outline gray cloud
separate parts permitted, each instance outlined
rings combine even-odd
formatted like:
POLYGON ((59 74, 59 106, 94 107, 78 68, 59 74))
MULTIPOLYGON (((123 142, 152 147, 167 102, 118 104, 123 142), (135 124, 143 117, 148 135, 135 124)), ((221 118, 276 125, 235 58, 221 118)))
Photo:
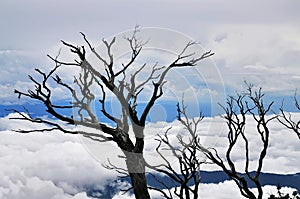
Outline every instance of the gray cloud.
MULTIPOLYGON (((226 87, 227 91, 241 90, 244 80, 263 86, 264 90, 272 92, 276 95, 290 96, 299 84, 299 75, 300 30, 297 25, 300 19, 300 14, 297 10, 300 3, 296 1, 242 1, 233 0, 224 2, 219 0, 207 1, 173 1, 167 0, 162 2, 157 0, 140 2, 136 0, 124 1, 113 0, 104 2, 92 0, 82 2, 78 0, 70 1, 50 1, 42 2, 34 0, 23 2, 14 0, 1 2, 0 22, 5 28, 0 31, 0 66, 1 70, 0 79, 0 93, 1 103, 7 101, 14 103, 13 89, 18 88, 23 84, 27 87, 28 81, 26 74, 32 74, 35 67, 40 67, 46 71, 53 65, 45 56, 48 52, 54 56, 57 52, 60 38, 82 45, 84 43, 78 31, 84 31, 92 41, 98 41, 102 38, 111 36, 132 28, 138 23, 143 27, 152 26, 173 29, 187 35, 200 42, 207 49, 211 49, 215 54, 213 58, 226 87)), ((211 75, 202 80, 211 85, 208 89, 220 95, 223 82, 211 75)), ((211 97, 195 82, 193 92, 203 96, 211 97)), ((197 69, 210 72, 210 74, 218 74, 214 71, 210 71, 211 66, 204 62, 197 69)), ((172 82, 174 89, 179 87, 172 82)))
POLYGON ((297 10, 300 2, 294 1, 247 1, 240 2, 235 0, 223 2, 218 0, 210 1, 172 1, 168 0, 164 1, 139 1, 135 0, 125 1, 116 0, 110 1, 100 1, 90 0, 83 2, 78 0, 70 1, 43 1, 31 0, 24 2, 14 0, 1 2, 0 22, 4 28, 2 30, 0 34, 1 49, 35 49, 46 48, 54 44, 63 38, 74 39, 79 31, 84 31, 94 37, 106 37, 117 32, 132 28, 135 24, 139 24, 143 26, 157 26, 175 29, 192 36, 202 41, 203 33, 212 26, 216 26, 224 24, 274 24, 278 23, 291 24, 298 23, 300 14, 297 10))

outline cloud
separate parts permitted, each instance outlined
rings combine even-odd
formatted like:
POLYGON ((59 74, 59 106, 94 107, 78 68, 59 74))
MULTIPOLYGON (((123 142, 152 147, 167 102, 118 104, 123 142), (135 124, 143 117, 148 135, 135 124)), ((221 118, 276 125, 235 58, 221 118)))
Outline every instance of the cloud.
POLYGON ((210 30, 211 34, 209 41, 208 47, 212 49, 216 53, 213 58, 216 62, 216 64, 220 70, 226 88, 237 90, 241 90, 242 81, 246 80, 262 86, 265 91, 270 91, 279 95, 287 95, 293 92, 298 87, 297 79, 290 78, 290 76, 299 73, 299 59, 300 41, 297 36, 300 30, 289 25, 281 24, 271 24, 267 25, 251 24, 226 24, 217 27, 213 30, 210 30), (220 37, 219 34, 227 35, 221 40, 216 40, 220 37))
MULTIPOLYGON (((197 102, 199 95, 204 102, 210 101, 219 102, 220 98, 224 97, 224 89, 222 83, 221 77, 212 61, 208 60, 193 67, 171 69, 165 79, 167 82, 164 87, 164 100, 179 100, 184 92, 187 96, 185 100, 197 102)), ((142 37, 144 41, 149 39, 149 42, 145 45, 144 50, 132 66, 128 68, 125 80, 130 83, 130 76, 145 63, 147 63, 146 67, 137 75, 136 82, 137 85, 142 82, 151 74, 153 65, 158 64, 158 67, 167 66, 178 58, 177 56, 191 39, 185 35, 175 31, 165 29, 153 28, 145 28, 139 33, 138 37, 142 37)), ((15 88, 23 91, 33 88, 25 74, 29 74, 39 81, 42 81, 41 75, 35 72, 32 67, 25 65, 22 71, 18 71, 18 66, 11 65, 5 68, 15 68, 16 70, 12 76, 8 71, 5 78, 10 79, 9 83, 0 82, 1 97, 3 102, 8 101, 11 103, 17 103, 17 97, 12 93, 15 88), (23 77, 19 80, 14 82, 19 76, 23 77)), ((116 46, 112 50, 116 59, 114 63, 117 68, 116 71, 122 69, 122 64, 126 63, 131 59, 131 55, 128 51, 129 46, 127 41, 123 38, 125 34, 132 35, 132 32, 118 34, 116 46)), ((76 77, 80 71, 79 67, 62 66, 55 72, 61 76, 64 82, 68 83, 74 87, 73 81, 75 75, 76 77)), ((57 100, 70 98, 70 94, 67 90, 60 87, 50 78, 48 85, 52 90, 53 100, 57 100)), ((64 46, 60 51, 57 45, 56 50, 52 49, 51 50, 60 52, 59 60, 66 62, 72 62, 77 57, 69 51, 71 50, 64 46)), ((151 79, 139 96, 139 101, 147 101, 152 94, 153 88, 151 79)), ((91 53, 87 59, 94 67, 104 75, 105 71, 102 62, 91 53)), ((195 45, 185 54, 196 53, 193 57, 200 57, 204 50, 200 45, 195 45)), ((45 58, 46 60, 40 62, 49 66, 37 67, 47 74, 54 66, 49 60, 45 58)), ((102 44, 97 47, 97 52, 107 58, 106 47, 102 44)), ((155 72, 154 76, 161 74, 163 70, 155 72)), ((14 59, 14 55, 10 55, 7 60, 14 59)), ((120 76, 116 81, 122 80, 124 76, 120 76)), ((101 94, 100 89, 95 89, 100 96, 101 94)), ((112 93, 107 92, 109 99, 112 93)), ((55 52, 50 55, 55 57, 55 52)), ((27 56, 25 60, 31 60, 27 56)), ((152 80, 157 81, 157 78, 152 80)))
MULTIPOLYGON (((81 193, 88 187, 96 189, 102 188, 107 182, 115 177, 115 173, 104 169, 86 150, 78 137, 73 135, 66 135, 59 132, 22 134, 14 133, 9 130, 2 130, 0 133, 1 138, 0 145, 1 150, 0 161, 0 194, 5 198, 29 198, 87 198, 86 193, 81 193)), ((0 119, 1 128, 9 129, 12 128, 24 128, 29 127, 27 123, 8 120, 7 117, 0 119)), ((40 128, 46 126, 40 125, 36 125, 28 128, 40 128)))
MULTIPOLYGON (((217 184, 200 184, 199 195, 200 193, 200 198, 206 198, 217 199, 221 198, 223 199, 240 198, 242 197, 234 181, 227 181, 217 184)), ((271 194, 276 194, 277 192, 276 186, 264 186, 263 189, 264 195, 264 199, 268 198, 271 194)), ((290 194, 294 191, 296 191, 296 189, 285 187, 281 189, 283 193, 290 193, 290 194)), ((254 190, 256 189, 251 189, 254 190)))
POLYGON ((41 178, 35 177, 30 177, 23 181, 17 180, 19 181, 11 181, 7 180, 4 176, 4 179, 8 181, 7 187, 3 188, 4 187, 1 187, 0 196, 1 198, 6 199, 30 198, 33 199, 47 198, 56 199, 88 199, 87 195, 83 192, 70 195, 70 194, 65 193, 65 191, 61 188, 57 187, 52 181, 47 181, 39 179, 41 178))
MULTIPOLYGON (((52 70, 55 66, 54 62, 49 59, 45 54, 41 53, 34 52, 18 51, 7 50, 3 51, 0 51, 0 67, 1 71, 0 78, 0 104, 4 105, 11 104, 21 104, 29 100, 24 97, 20 101, 14 91, 16 89, 20 91, 25 92, 30 89, 35 91, 34 83, 29 79, 28 75, 32 76, 35 79, 39 82, 43 81, 42 75, 35 71, 35 68, 39 68, 43 72, 47 74, 52 70)), ((74 76, 78 75, 79 68, 73 67, 74 68, 66 67, 59 67, 53 76, 57 74, 60 75, 65 83, 73 84, 74 76)), ((50 78, 47 85, 52 90, 53 98, 51 99, 57 100, 66 99, 71 97, 70 92, 64 88, 60 87, 50 78)), ((70 56, 69 49, 67 54, 65 49, 61 52, 61 56, 64 61, 69 59, 70 60, 72 56, 70 56)), ((55 51, 54 55, 50 54, 55 57, 59 51, 59 47, 56 47, 55 51)))
MULTIPOLYGON (((241 82, 245 79, 254 83, 263 85, 266 90, 281 94, 290 94, 300 82, 298 78, 293 79, 289 76, 299 73, 299 28, 295 25, 299 20, 300 16, 296 9, 299 3, 292 1, 286 1, 255 3, 248 1, 242 3, 234 0, 226 2, 214 1, 205 1, 200 3, 196 1, 190 1, 184 2, 178 1, 162 3, 158 1, 148 2, 142 2, 131 0, 130 3, 116 0, 107 2, 88 1, 83 4, 77 0, 72 2, 72 9, 68 9, 70 3, 54 1, 41 4, 33 0, 24 3, 12 0, 1 4, 0 21, 6 28, 1 33, 0 41, 2 45, 2 50, 11 53, 17 51, 40 53, 41 60, 45 58, 45 54, 58 45, 61 38, 79 45, 85 44, 78 31, 84 31, 97 47, 103 37, 110 37, 122 31, 133 28, 136 23, 146 27, 159 27, 172 29, 183 33, 202 43, 204 47, 216 53, 213 59, 220 71, 211 70, 211 65, 204 64, 198 67, 201 74, 206 74, 202 79, 210 89, 222 94, 222 88, 215 89, 223 83, 215 74, 220 73, 229 91, 241 89, 241 82), (77 15, 85 9, 90 15, 83 14, 77 15), (265 66, 267 70, 261 70, 261 66, 265 66), (172 9, 168 8, 172 3, 172 9), (201 71, 203 67, 206 71, 201 71)), ((16 60, 20 61, 23 66, 28 60, 18 59, 14 56, 0 57, 0 67, 4 69, 1 76, 2 81, 6 79, 10 82, 0 82, 0 84, 12 84, 16 80, 25 81, 28 67, 22 69, 16 60), (3 61, 14 64, 7 65, 3 61)), ((171 37, 168 43, 170 48, 182 43, 171 37)), ((33 67, 44 65, 32 58, 33 67)), ((191 85, 198 87, 192 80, 191 85)), ((156 44, 163 43, 159 39, 156 44)))
MULTIPOLYGON (((217 184, 209 183, 208 184, 202 183, 200 184, 198 194, 199 194, 199 198, 220 199, 238 199, 242 198, 242 195, 241 195, 237 186, 234 181, 225 181, 217 184)), ((276 186, 270 186, 268 185, 263 187, 264 196, 263 199, 267 199, 271 194, 277 195, 277 191, 276 186)), ((292 188, 286 187, 282 187, 282 190, 281 188, 282 193, 294 193, 292 192, 297 190, 292 188)), ((152 198, 156 199, 161 198, 160 193, 153 191, 150 192, 152 198)), ((127 194, 127 195, 123 196, 119 194, 119 195, 115 196, 116 199, 121 199, 134 198, 134 197, 127 194)), ((250 190, 253 190, 255 194, 256 193, 254 188, 250 190)), ((174 189, 171 190, 174 191, 174 189)))
POLYGON ((43 69, 47 67, 44 66, 44 61, 46 57, 44 51, 37 51, 25 50, 11 49, 13 50, 7 49, 3 49, 5 50, 0 49, 0 68, 2 72, 0 75, 1 79, 0 81, 1 83, 10 82, 13 80, 18 80, 23 81, 27 79, 26 73, 27 74, 28 74, 33 71, 32 70, 38 66, 43 69))
POLYGON ((133 0, 126 2, 115 0, 107 2, 100 2, 93 0, 88 0, 83 5, 81 1, 76 0, 72 2, 72 9, 69 9, 69 2, 56 1, 41 3, 35 0, 31 0, 25 3, 14 0, 7 2, 3 2, 1 8, 1 24, 9 28, 2 31, 3 36, 1 41, 2 47, 10 47, 12 46, 22 48, 37 48, 43 46, 49 46, 63 38, 76 38, 76 34, 80 31, 90 32, 96 38, 113 34, 116 32, 131 28, 136 24, 140 24, 144 26, 157 26, 170 28, 198 36, 204 34, 204 30, 213 25, 218 25, 226 23, 245 24, 272 24, 276 23, 289 24, 296 24, 299 18, 299 14, 297 10, 299 3, 294 1, 280 1, 276 2, 268 1, 258 3, 247 1, 242 3, 238 1, 234 0, 226 2, 216 1, 205 1, 200 3, 197 1, 168 1, 162 2, 158 1, 144 2, 133 0), (173 9, 168 9, 171 3, 173 9), (90 15, 84 14, 86 11, 90 15), (3 38, 11 38, 8 40, 3 38))
MULTIPOLYGON (((270 130, 270 141, 268 150, 267 155, 264 161, 263 172, 288 173, 294 173, 299 171, 299 167, 295 160, 300 155, 299 150, 299 140, 296 139, 296 135, 281 125, 275 120, 269 124, 270 130), (279 164, 275 164, 276 161, 279 164)), ((250 145, 249 144, 250 152, 250 170, 255 169, 257 162, 258 155, 261 149, 261 142, 259 137, 256 131, 255 123, 251 117, 247 115, 247 119, 246 136, 248 137, 250 145)), ((236 146, 233 150, 232 159, 237 162, 237 167, 243 172, 244 164, 244 145, 242 142, 238 142, 236 146)), ((218 151, 224 156, 224 147, 227 147, 226 129, 224 132, 219 135, 217 142, 215 146, 218 151), (220 143, 226 143, 225 145, 220 143)), ((295 119, 297 122, 300 118, 297 112, 295 119)), ((206 165, 203 167, 208 170, 210 166, 206 165)), ((221 125, 218 123, 214 125, 221 125)))
MULTIPOLYGON (((44 128, 44 124, 32 125, 25 122, 8 120, 14 115, 10 115, 0 119, 1 132, 0 133, 0 194, 5 198, 12 198, 26 194, 37 198, 43 196, 69 198, 73 197, 84 198, 86 197, 85 193, 86 187, 93 187, 101 190, 109 180, 115 178, 116 174, 114 171, 108 171, 101 166, 102 163, 107 163, 107 158, 110 158, 111 162, 116 165, 125 168, 124 160, 117 155, 122 155, 121 150, 116 150, 116 146, 110 143, 104 144, 95 143, 77 136, 63 134, 59 132, 22 134, 14 133, 8 129, 44 128), (34 185, 39 183, 39 187, 34 185)), ((298 158, 300 154, 299 141, 293 133, 286 129, 277 122, 270 123, 270 143, 267 155, 264 162, 263 172, 283 174, 299 172, 298 158)), ((171 125, 173 129, 169 130, 171 142, 176 145, 177 141, 176 136, 179 134, 185 137, 185 131, 178 121, 170 123, 162 122, 152 123, 148 123, 145 134, 145 158, 148 163, 153 164, 159 164, 163 162, 154 151, 158 143, 154 140, 157 134, 163 134, 171 125)), ((223 121, 218 117, 207 117, 201 122, 199 128, 199 132, 201 136, 201 143, 205 146, 213 146, 220 152, 221 157, 227 146, 226 129, 223 125, 223 121)), ((249 139, 250 147, 250 170, 255 168, 257 158, 260 148, 259 138, 255 133, 255 125, 254 121, 247 117, 248 121, 246 130, 246 134, 249 139)), ((235 188, 225 188, 233 183, 231 182, 225 182, 218 185, 208 184, 203 184, 200 193, 206 196, 215 192, 214 189, 223 190, 220 194, 229 194, 228 190, 237 190, 235 188)), ((244 167, 243 144, 239 142, 233 151, 232 158, 237 164, 237 168, 242 172, 244 167)), ((177 162, 171 154, 166 153, 166 156, 176 169, 177 162)), ((211 165, 203 165, 202 170, 220 170, 218 167, 211 165)), ((300 113, 293 113, 294 119, 300 119, 300 113)), ((127 184, 115 184, 116 187, 122 186, 126 188, 127 184)), ((129 197, 129 195, 119 195, 115 198, 129 197)), ((240 198, 237 191, 236 198, 240 198)), ((215 198, 220 198, 217 194, 215 198)))
MULTIPOLYGON (((294 133, 286 128, 275 120, 270 123, 270 141, 268 151, 264 163, 263 172, 283 174, 290 174, 299 172, 299 166, 296 160, 300 155, 299 141, 294 133)), ((158 142, 154 140, 157 134, 163 134, 169 127, 173 128, 169 131, 170 139, 174 145, 178 144, 176 137, 179 133, 183 137, 187 136, 186 132, 177 120, 176 121, 169 123, 164 122, 150 123, 149 122, 145 130, 145 159, 151 164, 156 164, 163 163, 163 160, 159 158, 154 151, 158 144, 158 142)), ((208 147, 215 147, 219 152, 223 159, 225 156, 225 151, 228 145, 227 134, 227 128, 221 118, 217 117, 206 117, 199 125, 198 131, 201 136, 201 145, 208 147)), ((260 137, 256 132, 256 122, 249 116, 247 116, 247 120, 246 135, 249 140, 250 156, 250 165, 249 170, 253 170, 256 169, 258 157, 261 149, 261 144, 260 137)), ((238 142, 234 148, 232 154, 232 160, 235 161, 240 172, 243 172, 245 161, 244 142, 238 142)), ((217 166, 208 164, 201 167, 205 170, 221 170, 217 166)), ((176 161, 171 154, 165 153, 170 162, 174 162, 174 166, 176 166, 176 161)), ((294 113, 293 116, 296 121, 300 120, 300 113, 294 113)), ((121 160, 115 159, 115 163, 121 160)))

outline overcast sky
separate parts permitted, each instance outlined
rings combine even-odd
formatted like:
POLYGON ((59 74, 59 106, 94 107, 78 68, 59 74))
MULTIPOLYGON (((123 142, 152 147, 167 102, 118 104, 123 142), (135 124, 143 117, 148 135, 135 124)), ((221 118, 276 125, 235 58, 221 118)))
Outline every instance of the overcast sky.
MULTIPOLYGON (((13 88, 25 88, 28 83, 26 74, 32 74, 35 67, 44 67, 48 64, 46 54, 55 52, 61 39, 72 42, 82 44, 82 39, 79 33, 81 31, 87 34, 92 41, 98 41, 102 38, 107 38, 133 28, 137 24, 143 27, 155 27, 178 31, 192 39, 199 41, 204 49, 210 49, 216 54, 211 58, 222 79, 219 83, 229 92, 241 89, 244 79, 262 87, 267 91, 271 91, 272 95, 287 96, 292 95, 300 82, 300 71, 299 67, 300 59, 300 14, 298 10, 300 2, 291 0, 265 1, 222 1, 218 0, 202 1, 159 1, 155 0, 151 1, 119 1, 115 0, 107 1, 88 0, 84 2, 78 0, 66 1, 41 1, 33 0, 23 1, 11 0, 0 2, 0 23, 2 27, 0 33, 0 65, 1 69, 0 80, 0 95, 1 103, 9 101, 13 103, 16 97, 12 95, 13 88)), ((212 95, 221 91, 214 88, 208 88, 207 93, 203 90, 199 90, 199 94, 212 95)))
MULTIPOLYGON (((230 26, 239 26, 241 34, 244 28, 253 26, 253 29, 281 27, 284 32, 292 31, 297 34, 299 22, 299 14, 298 10, 300 2, 296 1, 286 1, 282 0, 276 1, 225 1, 216 0, 208 1, 181 1, 177 0, 173 1, 169 0, 161 1, 156 0, 152 1, 140 1, 136 0, 124 1, 117 0, 105 1, 88 0, 84 2, 78 0, 66 1, 43 1, 33 0, 23 1, 12 0, 8 1, 1 1, 1 16, 0 21, 2 26, 1 35, 1 50, 14 49, 23 50, 27 51, 32 49, 37 50, 46 49, 57 43, 61 39, 73 39, 79 37, 78 32, 81 31, 85 32, 91 37, 101 38, 110 36, 122 31, 133 28, 137 24, 146 27, 151 26, 174 29, 189 35, 196 40, 206 42, 209 38, 219 34, 228 33, 230 26), (224 26, 229 26, 225 29, 224 30, 224 26), (216 29, 220 29, 218 33, 216 29)), ((269 33, 272 34, 271 29, 269 33)))

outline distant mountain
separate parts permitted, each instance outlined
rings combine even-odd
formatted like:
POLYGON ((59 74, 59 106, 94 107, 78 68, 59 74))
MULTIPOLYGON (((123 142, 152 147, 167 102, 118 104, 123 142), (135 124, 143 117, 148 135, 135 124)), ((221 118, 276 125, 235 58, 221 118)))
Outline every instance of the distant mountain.
MULTIPOLYGON (((168 101, 158 100, 155 104, 148 116, 147 121, 155 122, 158 121, 163 121, 170 122, 176 120, 177 111, 176 107, 177 101, 168 101)), ((45 111, 45 107, 42 103, 35 100, 32 100, 24 104, 0 104, 0 117, 6 116, 10 113, 12 109, 16 109, 20 111, 24 111, 23 106, 24 106, 35 116, 39 116, 50 115, 45 111)), ((219 115, 223 113, 223 110, 218 106, 213 105, 212 106, 213 102, 206 102, 201 101, 189 104, 188 113, 190 117, 195 117, 199 116, 199 111, 202 111, 202 116, 209 117, 219 115)), ((274 112, 276 113, 282 105, 282 96, 270 96, 268 103, 271 99, 275 102, 272 107, 274 112)), ((293 99, 290 97, 286 97, 284 110, 291 112, 299 112, 295 108, 293 99)), ((119 103, 115 102, 107 101, 105 104, 108 111, 113 110, 113 113, 118 115, 119 103)), ((97 112, 102 120, 102 121, 106 123, 110 121, 102 115, 100 109, 101 105, 96 99, 95 102, 92 106, 97 112)), ((146 102, 140 102, 137 107, 137 111, 139 114, 143 110, 146 105, 146 102)), ((55 101, 55 105, 65 105, 70 102, 66 100, 61 100, 59 101, 55 101)), ((60 110, 61 114, 69 115, 72 110, 71 109, 65 110, 60 110)))
MULTIPOLYGON (((286 186, 290 187, 295 188, 300 192, 300 173, 284 175, 280 174, 262 173, 261 173, 260 177, 260 181, 262 185, 277 185, 286 186)), ((201 183, 218 183, 223 182, 227 180, 230 180, 227 176, 223 171, 201 171, 201 183)), ((163 188, 159 183, 149 176, 148 177, 148 181, 149 185, 161 188, 163 188)), ((160 177, 160 179, 164 182, 168 182, 168 178, 166 177, 160 177)), ((255 183, 249 182, 249 184, 251 188, 255 187, 255 183)), ((254 175, 254 171, 249 174, 254 175)), ((244 175, 246 174, 242 174, 240 175, 244 175)))
MULTIPOLYGON (((276 186, 279 185, 283 187, 285 186, 295 188, 300 192, 300 173, 284 175, 278 174, 265 173, 261 173, 260 179, 261 185, 272 185, 276 186)), ((86 191, 89 196, 100 198, 102 199, 111 198, 120 191, 114 186, 111 185, 116 183, 109 182, 105 187, 105 189, 101 190, 96 190, 90 187, 86 191)), ((201 175, 202 179, 201 183, 212 183, 216 184, 228 180, 230 180, 227 176, 223 171, 201 171, 201 175)), ((158 188, 163 189, 164 187, 155 180, 149 174, 147 177, 149 185, 158 188)), ((170 181, 168 177, 157 176, 159 180, 173 187, 177 185, 170 181)), ((130 182, 130 179, 121 179, 124 181, 130 182)), ((249 184, 252 189, 254 184, 250 182, 249 184)), ((252 171, 251 174, 255 174, 252 171)), ((245 175, 244 173, 240 175, 245 175)))
MULTIPOLYGON (((152 122, 162 121, 171 122, 175 120, 177 115, 177 110, 176 106, 177 102, 173 101, 165 101, 156 103, 149 115, 148 114, 147 121, 152 122)), ((25 112, 24 106, 33 116, 43 116, 48 115, 46 116, 53 117, 48 113, 47 113, 43 104, 39 102, 33 103, 28 103, 20 105, 16 104, 10 105, 0 105, 0 117, 4 117, 13 112, 12 110, 17 110, 21 112, 25 112)), ((191 117, 195 117, 199 116, 199 111, 201 109, 205 117, 211 116, 211 104, 202 104, 199 110, 193 110, 189 112, 191 117)), ((101 121, 105 123, 110 123, 111 121, 104 116, 101 111, 101 105, 97 100, 96 103, 92 105, 92 109, 94 109, 101 121)), ((116 115, 119 115, 118 111, 121 110, 117 107, 120 106, 117 102, 115 103, 109 101, 105 103, 107 111, 116 115)), ((75 110, 69 109, 60 109, 59 112, 64 115, 69 115, 75 110)), ((138 114, 143 112, 142 111, 145 107, 147 103, 139 103, 137 107, 138 114)), ((54 104, 59 105, 64 105, 70 103, 65 101, 58 101, 54 104)))

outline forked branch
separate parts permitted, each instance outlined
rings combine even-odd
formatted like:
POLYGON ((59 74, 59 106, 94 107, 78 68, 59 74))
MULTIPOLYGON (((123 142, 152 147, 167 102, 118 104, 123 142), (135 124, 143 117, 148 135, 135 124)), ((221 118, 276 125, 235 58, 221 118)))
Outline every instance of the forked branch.
POLYGON ((156 178, 154 173, 152 176, 158 183, 165 187, 166 191, 160 190, 163 196, 169 198, 173 198, 174 195, 180 198, 191 198, 198 199, 198 191, 200 183, 201 178, 200 173, 200 165, 206 163, 199 156, 198 149, 198 145, 200 142, 200 138, 197 132, 198 126, 200 122, 203 118, 202 114, 196 119, 190 120, 187 114, 183 99, 182 100, 181 105, 177 104, 178 119, 183 127, 185 133, 177 135, 177 143, 172 142, 169 138, 169 134, 170 128, 163 135, 158 135, 158 139, 156 139, 159 143, 156 149, 157 154, 160 156, 164 163, 154 166, 147 164, 147 166, 155 171, 165 175, 174 183, 172 185, 168 184, 163 181, 156 178), (170 160, 166 155, 162 153, 162 150, 170 151, 172 155, 170 160), (170 185, 176 187, 173 194, 171 193, 171 189, 170 185), (171 162, 172 159, 175 162, 171 162))
POLYGON ((253 85, 247 83, 247 93, 239 94, 235 97, 229 97, 227 100, 227 106, 222 106, 225 113, 223 117, 226 122, 228 129, 227 139, 229 144, 226 152, 225 157, 227 165, 219 155, 216 149, 210 148, 206 148, 200 145, 198 147, 210 160, 221 168, 236 184, 240 190, 241 193, 244 197, 252 199, 262 199, 263 193, 262 187, 259 178, 267 151, 269 142, 270 131, 268 125, 270 121, 278 117, 276 116, 271 116, 267 115, 271 112, 271 107, 274 103, 265 104, 263 100, 264 95, 260 87, 256 92, 253 88, 253 85), (246 131, 246 124, 251 116, 256 123, 256 129, 257 137, 260 138, 262 148, 258 156, 257 165, 253 175, 249 170, 250 160, 250 146, 246 131), (245 160, 244 171, 238 171, 236 167, 236 163, 232 160, 232 152, 234 148, 239 140, 244 142, 245 147, 244 156, 245 160), (252 181, 255 185, 258 191, 257 196, 250 188, 249 181, 252 181), (247 175, 245 177, 239 174, 243 172, 247 175))
MULTIPOLYGON (((284 111, 283 104, 282 105, 280 109, 281 114, 278 118, 278 121, 288 129, 289 129, 295 132, 299 140, 300 140, 300 120, 298 121, 292 117, 292 114, 284 111)), ((293 98, 294 102, 294 105, 297 110, 300 111, 299 99, 298 101, 296 91, 295 94, 293 98)))

